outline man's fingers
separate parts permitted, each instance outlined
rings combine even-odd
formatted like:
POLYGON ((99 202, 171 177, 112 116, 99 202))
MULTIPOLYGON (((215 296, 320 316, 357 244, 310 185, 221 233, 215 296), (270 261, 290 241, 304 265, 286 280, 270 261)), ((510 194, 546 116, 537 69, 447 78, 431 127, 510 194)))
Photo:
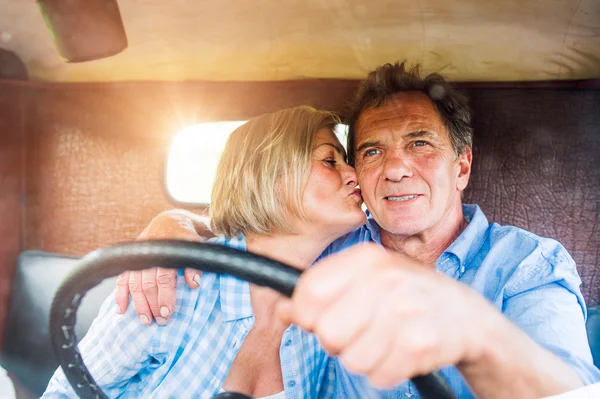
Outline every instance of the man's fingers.
POLYGON ((375 304, 379 302, 380 279, 371 277, 367 272, 356 274, 354 279, 344 292, 324 307, 315 325, 314 330, 324 348, 331 354, 338 354, 343 350, 367 328, 374 317, 375 304))
POLYGON ((186 268, 184 272, 184 277, 187 284, 190 288, 194 289, 199 287, 201 275, 202 272, 199 271, 195 269, 190 268, 186 268))
POLYGON ((117 287, 116 291, 115 298, 119 313, 124 313, 128 307, 129 299, 129 270, 120 274, 117 280, 117 287))
POLYGON ((373 312, 373 317, 366 329, 352 340, 349 344, 340 354, 340 361, 349 371, 359 374, 369 374, 385 357, 390 351, 397 329, 401 328, 400 321, 391 317, 388 310, 390 306, 385 296, 382 296, 377 303, 377 311, 373 312))
POLYGON ((176 292, 178 271, 175 269, 171 269, 157 268, 156 275, 156 279, 158 287, 158 315, 154 316, 159 324, 165 324, 175 307, 176 299, 176 292))
POLYGON ((152 315, 150 307, 147 301, 143 291, 142 284, 142 271, 130 271, 129 274, 129 288, 132 298, 135 309, 139 316, 140 322, 145 325, 149 325, 152 320, 152 315))
POLYGON ((303 273, 299 280, 293 296, 293 308, 292 317, 295 324, 308 331, 313 331, 316 324, 322 312, 345 292, 357 274, 358 270, 368 268, 371 263, 383 256, 383 250, 372 244, 364 244, 349 249, 341 253, 333 255, 321 261, 314 267, 303 273))
POLYGON ((291 300, 287 298, 285 298, 278 301, 276 305, 275 311, 278 316, 285 325, 293 323, 292 316, 293 306, 291 300))
MULTIPOLYGON (((378 361, 372 369, 366 373, 369 380, 374 386, 384 389, 393 387, 405 380, 420 375, 425 375, 443 365, 439 363, 439 349, 438 332, 426 328, 421 319, 410 319, 403 321, 399 321, 402 325, 391 338, 389 347, 382 358, 378 361)), ((388 331, 392 331, 388 325, 388 331)))

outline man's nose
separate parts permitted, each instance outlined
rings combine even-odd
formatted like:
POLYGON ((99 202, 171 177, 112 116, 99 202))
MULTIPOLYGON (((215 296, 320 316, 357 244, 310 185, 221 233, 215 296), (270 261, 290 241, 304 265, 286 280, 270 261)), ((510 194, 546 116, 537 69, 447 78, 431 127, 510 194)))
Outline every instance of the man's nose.
POLYGON ((409 158, 399 153, 393 152, 387 154, 384 163, 384 167, 383 174, 386 180, 397 182, 401 181, 403 178, 412 176, 412 169, 409 158))

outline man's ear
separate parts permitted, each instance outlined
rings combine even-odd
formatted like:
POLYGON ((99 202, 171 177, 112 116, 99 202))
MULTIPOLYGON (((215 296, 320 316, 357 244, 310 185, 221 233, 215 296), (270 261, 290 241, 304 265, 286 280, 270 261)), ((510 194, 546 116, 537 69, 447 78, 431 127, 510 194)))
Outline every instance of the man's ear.
POLYGON ((472 159, 472 151, 471 147, 467 147, 464 153, 458 157, 457 163, 458 167, 457 174, 457 190, 462 192, 467 186, 469 181, 471 171, 472 159))

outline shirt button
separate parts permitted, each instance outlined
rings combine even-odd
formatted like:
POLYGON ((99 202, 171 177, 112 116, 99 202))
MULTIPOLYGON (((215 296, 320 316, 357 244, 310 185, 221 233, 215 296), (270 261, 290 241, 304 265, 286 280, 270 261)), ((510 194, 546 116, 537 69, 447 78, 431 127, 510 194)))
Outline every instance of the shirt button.
POLYGON ((285 343, 285 346, 288 347, 292 344, 292 341, 288 339, 285 343))
POLYGON ((291 388, 295 387, 296 383, 294 380, 292 380, 288 382, 288 386, 291 388))
POLYGON ((413 394, 407 392, 403 393, 409 398, 413 396, 413 394))

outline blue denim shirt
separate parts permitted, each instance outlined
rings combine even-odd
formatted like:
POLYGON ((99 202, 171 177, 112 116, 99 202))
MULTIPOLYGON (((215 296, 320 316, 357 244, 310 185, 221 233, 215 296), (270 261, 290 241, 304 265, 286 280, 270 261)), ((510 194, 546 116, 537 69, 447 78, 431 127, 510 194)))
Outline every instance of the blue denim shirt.
MULTIPOLYGON (((585 328, 586 308, 579 287, 581 283, 574 261, 563 246, 553 239, 539 237, 520 228, 489 223, 478 205, 463 205, 463 212, 469 224, 458 238, 446 249, 436 262, 438 271, 469 286, 489 300, 510 320, 521 328, 536 342, 549 350, 572 366, 586 385, 600 381, 600 371, 594 366, 585 328)), ((385 391, 373 389, 364 377, 351 374, 340 366, 339 362, 334 362, 336 369, 336 397, 343 398, 356 397, 409 398, 414 399, 419 398, 418 392, 412 383, 406 382, 392 390, 385 391)), ((374 219, 370 215, 365 225, 333 243, 322 256, 342 250, 358 243, 371 241, 381 245, 380 230, 374 219)), ((472 393, 456 367, 447 367, 441 371, 459 398, 473 398, 472 393)))

